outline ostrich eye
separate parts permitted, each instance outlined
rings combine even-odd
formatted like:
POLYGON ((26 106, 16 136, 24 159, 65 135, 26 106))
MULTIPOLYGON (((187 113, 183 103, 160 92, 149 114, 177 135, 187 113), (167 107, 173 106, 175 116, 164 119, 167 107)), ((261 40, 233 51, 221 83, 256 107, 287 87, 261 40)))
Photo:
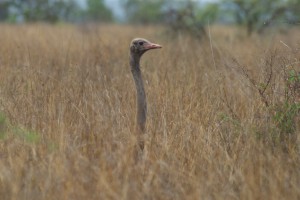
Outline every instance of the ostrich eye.
POLYGON ((143 45, 145 43, 141 41, 140 40, 139 45, 143 45))

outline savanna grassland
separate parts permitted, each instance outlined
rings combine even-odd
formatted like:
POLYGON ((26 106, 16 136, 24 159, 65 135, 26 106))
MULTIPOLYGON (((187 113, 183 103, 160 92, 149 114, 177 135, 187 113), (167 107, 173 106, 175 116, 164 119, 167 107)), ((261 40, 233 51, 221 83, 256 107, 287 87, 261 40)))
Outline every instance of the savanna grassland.
POLYGON ((299 112, 300 31, 296 29, 280 32, 271 31, 261 36, 255 35, 248 37, 241 31, 231 27, 211 27, 210 33, 211 43, 208 38, 201 41, 186 35, 170 36, 161 27, 123 26, 112 25, 94 26, 46 25, 2 25, 0 31, 0 199, 156 199, 281 199, 300 199, 300 143, 299 112), (133 156, 135 145, 135 89, 129 66, 129 43, 135 37, 143 37, 162 45, 163 49, 147 52, 142 59, 142 69, 148 101, 146 156, 137 163, 133 156))

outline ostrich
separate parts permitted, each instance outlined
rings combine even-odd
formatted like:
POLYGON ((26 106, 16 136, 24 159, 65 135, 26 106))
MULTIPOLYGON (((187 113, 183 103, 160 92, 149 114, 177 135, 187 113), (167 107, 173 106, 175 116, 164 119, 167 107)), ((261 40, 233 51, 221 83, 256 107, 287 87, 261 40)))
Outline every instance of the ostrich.
MULTIPOLYGON (((138 136, 139 137, 141 136, 139 135, 145 132, 146 114, 147 110, 146 95, 145 93, 143 81, 140 68, 140 60, 142 55, 147 51, 151 49, 163 48, 160 45, 152 43, 145 39, 141 38, 137 38, 133 39, 130 45, 130 62, 131 70, 135 84, 136 88, 136 104, 137 108, 136 121, 138 136)), ((144 142, 139 138, 139 146, 140 150, 144 150, 144 142)))

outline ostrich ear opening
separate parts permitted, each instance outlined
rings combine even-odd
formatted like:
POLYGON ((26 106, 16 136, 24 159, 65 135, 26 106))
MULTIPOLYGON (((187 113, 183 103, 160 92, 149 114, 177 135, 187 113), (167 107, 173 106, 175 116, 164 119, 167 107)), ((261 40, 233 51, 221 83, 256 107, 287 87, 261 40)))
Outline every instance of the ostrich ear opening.
POLYGON ((133 52, 135 51, 135 48, 132 44, 130 47, 130 51, 133 52))

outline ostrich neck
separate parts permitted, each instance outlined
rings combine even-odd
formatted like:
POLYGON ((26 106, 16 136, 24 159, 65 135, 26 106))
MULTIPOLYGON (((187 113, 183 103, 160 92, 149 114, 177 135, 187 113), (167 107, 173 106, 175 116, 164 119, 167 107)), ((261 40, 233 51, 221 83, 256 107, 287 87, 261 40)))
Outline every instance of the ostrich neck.
POLYGON ((131 70, 135 84, 136 88, 136 94, 137 114, 137 124, 139 129, 143 132, 145 128, 146 118, 147 107, 146 98, 143 81, 140 68, 140 56, 138 56, 134 54, 131 53, 130 56, 130 60, 131 70))

